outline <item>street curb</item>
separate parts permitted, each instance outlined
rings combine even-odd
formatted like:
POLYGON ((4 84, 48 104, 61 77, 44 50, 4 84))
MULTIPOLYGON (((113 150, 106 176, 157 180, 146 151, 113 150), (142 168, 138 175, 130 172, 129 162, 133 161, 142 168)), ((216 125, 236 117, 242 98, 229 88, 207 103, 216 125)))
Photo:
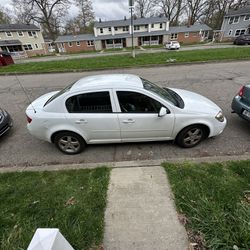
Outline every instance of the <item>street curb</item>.
POLYGON ((0 76, 6 76, 25 75, 30 75, 55 74, 74 73, 88 72, 101 71, 111 70, 128 69, 135 69, 148 68, 163 67, 180 66, 184 66, 204 64, 222 63, 239 62, 250 61, 250 57, 245 59, 237 59, 213 60, 207 61, 187 62, 172 62, 165 64, 152 64, 137 66, 132 66, 112 67, 106 68, 86 69, 79 69, 64 71, 43 72, 35 72, 31 73, 19 72, 20 73, 12 72, 7 73, 1 72, 0 71, 0 76))
POLYGON ((201 163, 224 162, 233 161, 246 160, 250 160, 250 154, 246 154, 242 155, 220 156, 205 157, 191 158, 177 158, 153 160, 133 161, 109 162, 97 163, 63 164, 51 165, 29 166, 24 166, 18 167, 20 166, 6 167, 0 167, 0 173, 19 172, 34 172, 51 171, 68 170, 89 169, 93 169, 102 167, 115 168, 121 168, 140 167, 144 167, 161 166, 163 162, 176 163, 190 162, 197 163, 201 163))

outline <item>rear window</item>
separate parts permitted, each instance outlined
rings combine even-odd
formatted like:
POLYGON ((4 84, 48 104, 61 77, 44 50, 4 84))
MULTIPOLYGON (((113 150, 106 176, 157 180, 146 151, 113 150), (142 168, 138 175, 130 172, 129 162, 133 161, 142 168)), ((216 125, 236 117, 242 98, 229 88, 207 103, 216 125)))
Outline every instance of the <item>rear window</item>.
POLYGON ((68 92, 74 84, 75 82, 67 86, 60 91, 58 92, 50 98, 49 98, 45 104, 44 103, 44 107, 48 104, 54 100, 58 97, 65 93, 66 92, 68 92))

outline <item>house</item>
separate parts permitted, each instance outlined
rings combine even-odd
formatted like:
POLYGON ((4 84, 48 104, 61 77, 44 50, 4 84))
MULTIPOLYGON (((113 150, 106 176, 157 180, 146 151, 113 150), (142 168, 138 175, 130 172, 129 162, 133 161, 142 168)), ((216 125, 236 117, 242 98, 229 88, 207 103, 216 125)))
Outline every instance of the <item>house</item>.
POLYGON ((14 56, 26 56, 30 57, 31 56, 47 54, 47 49, 46 51, 44 40, 40 28, 32 24, 0 24, 0 50, 6 52, 10 52, 14 56))
POLYGON ((223 41, 230 41, 234 40, 237 36, 245 34, 250 34, 250 6, 245 6, 247 7, 236 9, 229 9, 228 13, 224 16, 223 22, 218 36, 219 36, 218 40, 223 41))
MULTIPOLYGON (((123 20, 107 21, 104 22, 100 20, 94 24, 94 32, 96 47, 97 50, 117 48, 132 47, 132 32, 131 19, 124 18, 123 20)), ((138 18, 134 20, 134 37, 133 41, 135 46, 156 45, 163 44, 168 40, 169 28, 169 20, 165 17, 152 17, 148 18, 138 18)))
POLYGON ((84 51, 92 51, 96 49, 95 46, 95 39, 94 35, 90 34, 83 34, 79 35, 69 35, 59 36, 55 41, 55 43, 60 53, 74 53, 84 51))
POLYGON ((169 32, 169 40, 176 40, 181 43, 186 44, 197 43, 202 42, 208 39, 209 37, 209 35, 212 30, 210 27, 205 24, 193 24, 195 25, 187 26, 176 26, 170 27, 169 32))

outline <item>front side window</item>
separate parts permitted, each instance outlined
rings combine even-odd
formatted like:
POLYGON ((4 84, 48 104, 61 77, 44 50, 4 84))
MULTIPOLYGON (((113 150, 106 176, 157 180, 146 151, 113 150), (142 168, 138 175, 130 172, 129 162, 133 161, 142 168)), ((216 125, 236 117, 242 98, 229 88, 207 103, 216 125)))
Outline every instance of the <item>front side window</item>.
POLYGON ((76 95, 69 98, 66 102, 66 107, 69 113, 112 113, 112 109, 110 97, 108 90, 104 92, 95 92, 76 95))
POLYGON ((119 102, 120 108, 122 113, 158 113, 160 109, 163 105, 157 101, 147 96, 140 93, 127 91, 117 91, 117 95, 119 102))

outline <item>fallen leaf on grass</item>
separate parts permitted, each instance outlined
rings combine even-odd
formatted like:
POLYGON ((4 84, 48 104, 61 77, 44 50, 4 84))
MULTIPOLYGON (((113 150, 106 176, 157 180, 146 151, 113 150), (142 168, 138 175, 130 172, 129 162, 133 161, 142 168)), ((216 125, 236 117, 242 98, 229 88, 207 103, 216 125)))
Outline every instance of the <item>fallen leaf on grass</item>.
POLYGON ((76 199, 72 196, 65 204, 65 206, 71 206, 76 204, 77 203, 76 199))

